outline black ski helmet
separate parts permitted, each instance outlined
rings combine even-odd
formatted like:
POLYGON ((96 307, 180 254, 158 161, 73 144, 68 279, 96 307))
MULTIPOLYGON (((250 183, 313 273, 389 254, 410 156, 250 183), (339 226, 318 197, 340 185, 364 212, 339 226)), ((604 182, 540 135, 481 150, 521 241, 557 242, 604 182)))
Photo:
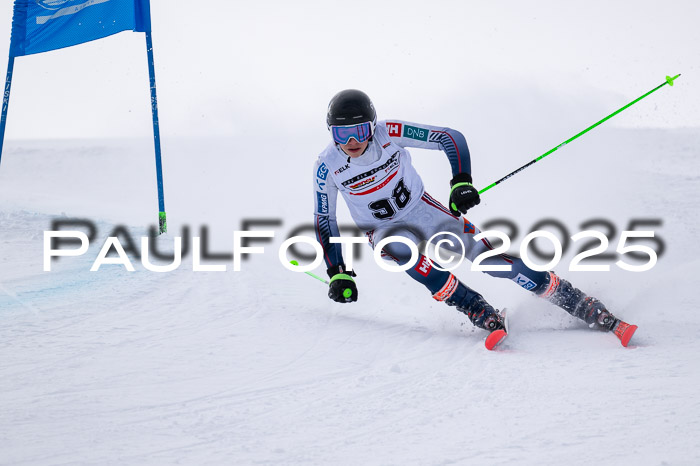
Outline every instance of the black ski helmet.
POLYGON ((370 99, 364 92, 354 89, 348 89, 339 92, 332 98, 328 106, 327 119, 327 127, 336 126, 344 126, 367 122, 372 122, 373 130, 376 123, 376 112, 370 99))

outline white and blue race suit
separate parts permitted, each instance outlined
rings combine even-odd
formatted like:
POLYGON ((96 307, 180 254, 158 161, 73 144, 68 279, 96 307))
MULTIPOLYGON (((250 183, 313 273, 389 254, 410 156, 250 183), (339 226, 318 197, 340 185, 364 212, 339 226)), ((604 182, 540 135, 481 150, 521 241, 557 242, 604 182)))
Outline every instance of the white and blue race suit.
MULTIPOLYGON (((464 256, 472 261, 480 254, 492 248, 487 239, 477 242, 472 238, 481 231, 465 218, 455 216, 443 205, 425 192, 423 182, 411 162, 411 155, 405 148, 412 147, 440 150, 447 155, 454 175, 461 173, 471 173, 470 153, 464 136, 456 130, 397 120, 378 121, 373 137, 365 152, 359 157, 351 158, 332 141, 319 156, 314 166, 314 208, 316 237, 322 247, 327 268, 338 266, 345 268, 340 244, 330 242, 330 237, 340 237, 336 217, 336 206, 338 191, 342 195, 357 226, 367 234, 371 247, 387 236, 403 236, 417 244, 442 231, 457 234, 465 246, 464 256)), ((421 254, 415 266, 407 270, 409 275, 426 286, 436 299, 444 300, 454 286, 455 276, 432 266, 421 254)), ((511 264, 511 272, 487 272, 492 275, 513 280, 525 289, 533 290, 543 283, 547 274, 530 270, 520 259, 502 254, 485 260, 482 264, 511 264)), ((382 250, 382 256, 403 265, 411 259, 410 249, 404 243, 388 243, 382 250)), ((454 252, 462 253, 461 247, 455 243, 454 252)))

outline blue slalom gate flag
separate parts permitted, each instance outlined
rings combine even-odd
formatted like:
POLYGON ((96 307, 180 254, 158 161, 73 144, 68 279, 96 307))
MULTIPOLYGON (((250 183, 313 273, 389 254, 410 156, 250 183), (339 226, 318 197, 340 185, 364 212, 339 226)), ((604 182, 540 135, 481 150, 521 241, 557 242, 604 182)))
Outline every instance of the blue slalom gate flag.
POLYGON ((149 0, 15 0, 12 26, 10 50, 0 117, 0 158, 2 154, 15 57, 45 52, 103 38, 119 32, 130 30, 145 33, 151 97, 159 213, 159 233, 165 233, 167 229, 164 196, 156 87, 149 0))
POLYGON ((150 10, 149 0, 15 0, 11 36, 10 57, 23 56, 63 48, 98 39, 123 31, 130 30, 147 33, 151 31, 150 10))

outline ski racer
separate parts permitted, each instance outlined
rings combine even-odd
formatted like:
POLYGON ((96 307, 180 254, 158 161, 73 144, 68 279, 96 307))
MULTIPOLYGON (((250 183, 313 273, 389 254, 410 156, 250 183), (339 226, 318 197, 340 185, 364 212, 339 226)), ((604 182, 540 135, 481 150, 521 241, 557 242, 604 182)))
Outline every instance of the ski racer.
MULTIPOLYGON (((472 182, 470 155, 465 137, 457 130, 397 120, 377 121, 376 111, 369 97, 361 91, 350 89, 339 92, 329 102, 326 123, 333 139, 319 156, 313 169, 315 223, 316 239, 322 246, 330 282, 328 295, 332 300, 342 303, 356 302, 358 297, 354 271, 346 268, 339 243, 330 243, 330 237, 340 237, 335 214, 338 191, 342 195, 357 226, 364 231, 372 248, 387 236, 400 236, 418 244, 437 234, 436 240, 446 237, 443 231, 458 235, 465 247, 464 256, 471 261, 484 252, 493 249, 488 240, 475 241, 473 237, 481 231, 461 215, 480 203, 480 197, 472 182), (426 192, 421 178, 412 164, 408 147, 441 150, 448 157, 452 170, 448 208, 426 192)), ((520 258, 501 254, 482 261, 487 265, 510 265, 510 271, 485 272, 492 276, 511 280, 523 288, 552 303, 596 329, 614 332, 626 347, 636 328, 616 318, 601 301, 586 294, 552 272, 535 271, 527 267, 520 258)), ((465 314, 474 325, 491 332, 504 331, 504 318, 479 293, 462 282, 450 272, 436 268, 420 253, 416 264, 407 270, 408 275, 425 286, 436 301, 441 301, 465 314)), ((411 258, 410 246, 400 242, 391 242, 382 247, 381 256, 402 265, 407 264, 411 258)), ((453 252, 462 254, 462 245, 454 245, 453 252)))

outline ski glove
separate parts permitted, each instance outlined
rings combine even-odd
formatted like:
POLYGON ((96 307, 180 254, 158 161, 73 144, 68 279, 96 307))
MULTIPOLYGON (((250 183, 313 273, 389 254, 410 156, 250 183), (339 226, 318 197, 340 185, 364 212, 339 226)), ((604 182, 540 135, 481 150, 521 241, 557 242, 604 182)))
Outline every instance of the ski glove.
POLYGON ((327 272, 330 278, 328 295, 330 299, 340 303, 356 302, 358 298, 358 291, 355 283, 352 277, 356 276, 355 271, 345 271, 343 266, 340 265, 329 268, 327 272))
POLYGON ((458 216, 461 214, 466 214, 467 210, 475 206, 480 203, 480 199, 478 191, 472 184, 472 179, 470 174, 466 173, 459 173, 453 177, 450 183, 451 189, 449 199, 449 207, 453 215, 458 216))

